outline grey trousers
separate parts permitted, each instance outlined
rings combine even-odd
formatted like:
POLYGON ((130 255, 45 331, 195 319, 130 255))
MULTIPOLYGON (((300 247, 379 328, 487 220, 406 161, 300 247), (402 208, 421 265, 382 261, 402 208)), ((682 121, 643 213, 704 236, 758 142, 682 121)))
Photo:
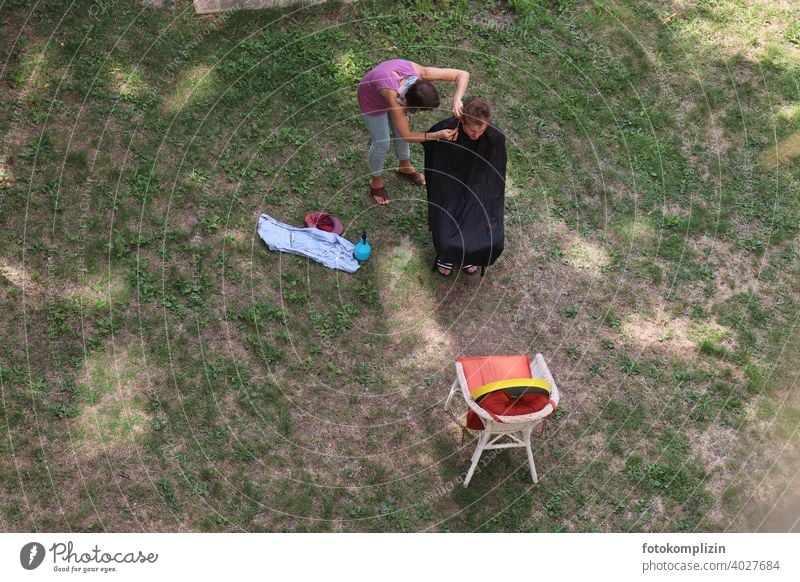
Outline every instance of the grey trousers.
POLYGON ((371 136, 372 141, 368 154, 368 163, 371 176, 380 176, 383 171, 385 158, 393 141, 398 160, 410 160, 410 145, 399 137, 390 113, 386 112, 382 114, 373 116, 362 114, 361 116, 371 136))

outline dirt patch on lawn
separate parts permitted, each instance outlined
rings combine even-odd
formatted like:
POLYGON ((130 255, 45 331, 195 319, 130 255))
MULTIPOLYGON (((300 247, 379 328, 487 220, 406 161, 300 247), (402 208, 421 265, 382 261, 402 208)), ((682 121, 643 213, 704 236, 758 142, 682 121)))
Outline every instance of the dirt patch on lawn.
POLYGON ((33 280, 22 265, 16 263, 4 258, 0 260, 0 275, 4 278, 11 284, 27 294, 38 291, 38 286, 33 280))
POLYGON ((85 361, 83 371, 77 378, 79 392, 87 403, 75 424, 76 435, 88 450, 95 451, 98 446, 106 450, 134 446, 149 427, 152 416, 145 409, 147 394, 152 388, 153 362, 145 360, 135 338, 116 338, 105 351, 91 356, 85 361))
POLYGON ((622 333, 633 343, 641 348, 679 358, 693 357, 696 355, 695 344, 690 337, 691 322, 685 317, 671 317, 663 312, 659 315, 648 317, 638 313, 631 314, 622 325, 622 333))
POLYGON ((702 237, 692 244, 699 250, 710 248, 708 260, 713 262, 716 282, 714 294, 708 299, 711 304, 723 303, 733 296, 741 293, 750 292, 761 294, 761 284, 758 278, 760 267, 750 253, 736 250, 732 244, 717 239, 702 237))

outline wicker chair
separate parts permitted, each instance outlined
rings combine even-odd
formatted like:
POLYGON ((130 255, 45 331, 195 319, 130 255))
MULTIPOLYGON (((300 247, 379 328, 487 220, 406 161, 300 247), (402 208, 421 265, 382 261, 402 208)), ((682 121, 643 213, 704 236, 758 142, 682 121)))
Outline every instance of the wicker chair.
POLYGON ((543 424, 544 420, 556 410, 560 396, 559 391, 543 355, 538 352, 532 362, 527 356, 491 356, 475 358, 458 358, 455 365, 456 377, 445 403, 445 410, 449 409, 453 399, 459 390, 468 408, 480 418, 485 428, 479 432, 476 448, 472 456, 471 465, 463 483, 464 488, 468 486, 484 450, 522 447, 526 449, 532 480, 537 484, 538 478, 531 447, 531 437, 533 429, 543 424), (550 402, 542 409, 536 413, 512 416, 499 416, 484 409, 473 399, 482 387, 493 382, 507 381, 512 378, 529 378, 546 380, 550 386, 550 402), (469 369, 465 374, 465 366, 469 369))

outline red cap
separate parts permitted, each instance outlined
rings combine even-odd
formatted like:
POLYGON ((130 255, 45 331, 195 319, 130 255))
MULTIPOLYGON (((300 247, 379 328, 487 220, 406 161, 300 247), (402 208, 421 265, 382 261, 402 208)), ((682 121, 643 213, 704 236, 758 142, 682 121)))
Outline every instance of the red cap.
POLYGON ((304 220, 306 227, 315 227, 321 230, 333 233, 339 235, 343 234, 344 229, 343 225, 338 218, 326 212, 318 211, 307 215, 304 220))

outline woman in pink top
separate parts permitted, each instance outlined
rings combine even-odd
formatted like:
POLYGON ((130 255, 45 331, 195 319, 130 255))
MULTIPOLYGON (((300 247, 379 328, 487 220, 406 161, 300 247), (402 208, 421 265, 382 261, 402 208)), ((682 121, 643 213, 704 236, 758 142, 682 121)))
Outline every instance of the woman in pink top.
POLYGON ((425 186, 425 179, 422 173, 416 171, 410 160, 410 144, 439 139, 452 140, 457 137, 457 129, 448 129, 430 133, 411 132, 407 115, 423 109, 433 109, 439 106, 439 96, 432 82, 438 80, 456 82, 456 89, 453 100, 452 111, 456 117, 461 117, 463 105, 462 98, 466 90, 469 75, 466 71, 422 66, 407 60, 397 59, 382 62, 363 77, 358 87, 359 110, 372 138, 368 159, 371 176, 370 195, 377 204, 386 205, 389 201, 382 176, 385 157, 393 140, 400 167, 396 171, 399 176, 421 186, 425 186))

